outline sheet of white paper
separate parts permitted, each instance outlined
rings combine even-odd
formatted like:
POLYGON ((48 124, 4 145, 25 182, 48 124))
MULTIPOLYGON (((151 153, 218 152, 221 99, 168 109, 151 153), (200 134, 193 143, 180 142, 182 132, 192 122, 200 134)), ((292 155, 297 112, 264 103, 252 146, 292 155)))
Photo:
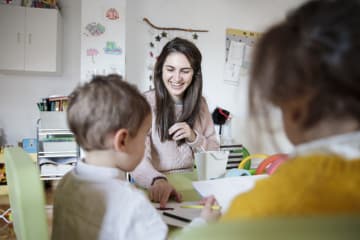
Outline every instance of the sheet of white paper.
POLYGON ((249 68, 250 66, 250 65, 252 58, 253 47, 248 45, 245 45, 244 54, 243 62, 242 66, 245 68, 249 68))
POLYGON ((224 76, 224 80, 231 84, 236 85, 238 85, 240 78, 240 76, 241 66, 236 64, 230 63, 226 62, 228 63, 225 63, 224 76))
POLYGON ((179 220, 163 215, 163 212, 167 212, 187 219, 192 220, 195 218, 200 216, 201 210, 202 209, 183 208, 180 206, 197 205, 198 205, 198 202, 183 202, 179 203, 175 202, 170 202, 166 204, 166 208, 174 208, 171 210, 159 210, 159 203, 153 203, 153 205, 157 210, 161 216, 164 222, 169 225, 179 227, 183 227, 190 223, 179 220))
POLYGON ((252 176, 231 177, 219 179, 203 181, 197 181, 192 183, 194 187, 201 196, 205 197, 213 194, 222 208, 222 212, 225 212, 229 206, 233 198, 239 194, 246 192, 250 190, 255 186, 255 182, 260 179, 267 177, 267 175, 256 175, 252 176))
POLYGON ((244 51, 245 43, 241 42, 231 41, 230 44, 227 61, 228 63, 232 63, 241 66, 244 58, 244 51))

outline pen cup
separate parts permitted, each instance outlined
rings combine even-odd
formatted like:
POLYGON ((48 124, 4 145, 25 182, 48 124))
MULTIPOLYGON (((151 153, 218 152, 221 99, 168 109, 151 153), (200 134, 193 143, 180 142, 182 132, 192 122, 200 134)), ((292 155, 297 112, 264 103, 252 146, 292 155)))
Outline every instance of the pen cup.
POLYGON ((209 151, 205 152, 201 152, 195 153, 195 162, 197 171, 198 179, 199 180, 207 180, 216 178, 220 177, 224 175, 226 171, 226 167, 228 159, 229 153, 228 151, 209 151))

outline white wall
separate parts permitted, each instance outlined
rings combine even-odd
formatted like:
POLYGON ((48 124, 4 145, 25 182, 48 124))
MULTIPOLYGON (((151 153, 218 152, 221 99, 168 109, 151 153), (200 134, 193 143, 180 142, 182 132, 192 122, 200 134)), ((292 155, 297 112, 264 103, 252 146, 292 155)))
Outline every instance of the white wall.
POLYGON ((10 74, 4 75, 0 73, 0 129, 3 128, 6 135, 7 144, 16 144, 24 138, 36 138, 36 122, 39 117, 39 112, 36 104, 41 98, 55 94, 69 94, 79 81, 80 77, 80 21, 81 1, 63 0, 61 13, 63 22, 63 70, 61 76, 46 76, 10 74))
POLYGON ((154 25, 165 27, 177 27, 210 30, 205 34, 201 34, 198 43, 203 56, 203 73, 204 85, 203 94, 208 101, 211 112, 217 105, 226 109, 234 115, 232 122, 232 134, 236 141, 249 145, 246 132, 247 126, 247 80, 242 80, 238 86, 232 86, 224 83, 223 76, 225 53, 225 28, 234 28, 260 32, 275 22, 284 18, 287 11, 305 1, 303 0, 274 0, 270 1, 260 0, 183 0, 179 1, 173 0, 132 0, 127 2, 127 28, 126 39, 127 45, 126 70, 128 80, 137 84, 142 90, 146 90, 147 86, 145 78, 145 61, 149 42, 148 25, 141 20, 146 16, 154 25))
POLYGON ((81 82, 89 81, 94 74, 107 74, 114 73, 122 75, 125 75, 125 35, 126 13, 126 0, 85 0, 82 5, 81 16, 81 82), (105 29, 104 33, 98 36, 92 36, 86 28, 90 23, 100 23, 105 29), (118 48, 120 48, 122 52, 118 55, 110 54, 105 54, 103 48, 105 48, 108 41, 114 42, 118 48), (108 19, 105 13, 111 8, 115 8, 119 15, 119 18, 115 20, 108 19), (87 55, 87 49, 93 49, 98 51, 98 54, 92 58, 87 55))
MULTIPOLYGON (((203 55, 204 95, 207 98, 211 112, 216 106, 220 106, 230 111, 234 116, 232 123, 232 134, 236 141, 247 145, 247 134, 245 130, 248 125, 245 112, 240 110, 247 107, 246 97, 247 81, 242 81, 240 85, 235 87, 223 83, 223 73, 225 50, 225 28, 234 28, 261 32, 268 26, 284 17, 287 11, 305 1, 303 0, 274 0, 270 1, 260 0, 160 0, 128 0, 126 5, 126 71, 128 80, 138 85, 140 89, 146 90, 147 86, 145 79, 145 68, 147 48, 149 41, 148 31, 149 26, 142 21, 145 16, 158 26, 169 26, 199 29, 208 29, 209 33, 201 34, 198 43, 200 49, 203 55)), ((81 1, 62 0, 62 14, 64 27, 63 72, 61 76, 0 75, 0 128, 5 129, 8 144, 15 144, 23 138, 36 136, 36 120, 40 117, 35 103, 43 97, 55 94, 69 94, 80 80, 80 65, 81 1)))

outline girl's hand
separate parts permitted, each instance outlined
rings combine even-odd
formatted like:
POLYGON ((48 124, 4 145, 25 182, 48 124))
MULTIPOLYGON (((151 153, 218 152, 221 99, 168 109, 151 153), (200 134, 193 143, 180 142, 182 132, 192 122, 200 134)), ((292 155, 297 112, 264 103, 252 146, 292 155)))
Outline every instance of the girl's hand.
POLYGON ((211 222, 216 221, 220 218, 221 214, 221 209, 216 209, 216 210, 211 207, 216 206, 218 206, 218 204, 214 196, 210 196, 205 198, 199 203, 204 203, 204 207, 201 212, 201 218, 205 219, 207 222, 211 222))
POLYGON ((160 203, 160 208, 165 208, 169 198, 174 198, 177 202, 181 202, 182 197, 181 194, 176 191, 174 187, 165 180, 164 179, 160 179, 155 181, 153 185, 149 188, 149 197, 151 201, 160 203))
POLYGON ((205 197, 201 199, 198 203, 198 204, 202 205, 206 205, 204 204, 208 201, 214 201, 212 200, 208 200, 211 199, 215 199, 215 200, 214 204, 218 205, 218 203, 215 197, 213 196, 215 195, 211 195, 206 197, 205 197))
POLYGON ((171 126, 169 130, 169 134, 172 135, 172 139, 176 141, 178 140, 185 139, 189 142, 191 142, 195 141, 196 137, 196 135, 195 133, 186 122, 178 122, 171 126))

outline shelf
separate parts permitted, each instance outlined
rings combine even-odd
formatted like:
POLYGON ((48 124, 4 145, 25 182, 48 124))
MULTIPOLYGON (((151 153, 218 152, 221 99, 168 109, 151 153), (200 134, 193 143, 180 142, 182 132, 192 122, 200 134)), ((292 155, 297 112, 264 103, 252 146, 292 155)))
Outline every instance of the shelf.
MULTIPOLYGON (((60 178, 68 172, 72 170, 74 167, 74 165, 69 165, 65 168, 66 167, 62 166, 59 168, 57 168, 61 165, 55 165, 51 166, 51 164, 45 164, 40 166, 40 178, 60 178)), ((62 164, 65 165, 67 164, 62 164)))
POLYGON ((55 135, 73 135, 71 131, 68 129, 39 129, 39 134, 42 135, 50 135, 48 134, 55 135))
POLYGON ((50 180, 59 180, 63 177, 61 176, 40 176, 40 180, 45 180, 43 181, 50 180))
POLYGON ((77 157, 78 155, 77 153, 73 153, 69 154, 70 153, 62 153, 64 154, 58 153, 48 153, 41 152, 37 153, 39 154, 38 158, 66 158, 77 157), (44 155, 41 155, 42 154, 44 155))
POLYGON ((80 151, 79 147, 76 143, 73 133, 68 129, 63 127, 67 127, 66 123, 65 112, 41 112, 41 118, 38 122, 37 133, 38 140, 37 157, 37 164, 40 170, 40 180, 58 180, 75 166, 80 156, 80 151))

